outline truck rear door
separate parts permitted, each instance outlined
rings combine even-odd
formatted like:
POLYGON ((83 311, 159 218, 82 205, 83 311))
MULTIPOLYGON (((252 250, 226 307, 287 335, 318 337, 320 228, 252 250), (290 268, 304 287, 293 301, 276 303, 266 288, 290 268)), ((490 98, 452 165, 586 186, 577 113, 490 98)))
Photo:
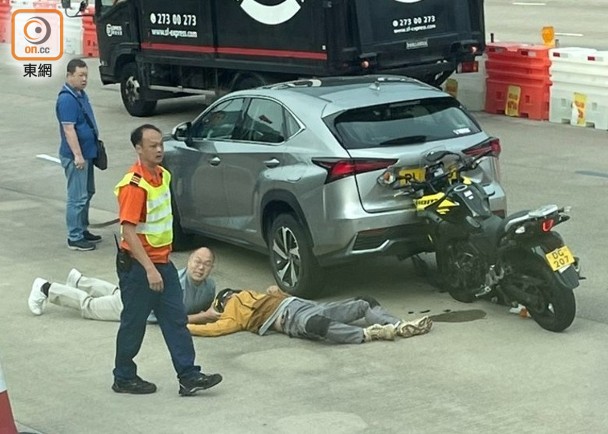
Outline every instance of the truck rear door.
POLYGON ((462 44, 477 41, 480 49, 483 48, 484 35, 483 16, 483 0, 356 0, 356 16, 361 53, 377 53, 380 70, 407 64, 409 65, 435 62, 453 58, 462 44))

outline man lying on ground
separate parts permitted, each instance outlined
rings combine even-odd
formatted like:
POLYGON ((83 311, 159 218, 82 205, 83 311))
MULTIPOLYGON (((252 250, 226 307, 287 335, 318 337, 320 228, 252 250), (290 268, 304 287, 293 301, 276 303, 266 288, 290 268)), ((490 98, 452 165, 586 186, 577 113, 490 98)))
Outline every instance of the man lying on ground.
POLYGON ((265 293, 247 290, 224 289, 217 294, 213 306, 216 311, 222 314, 216 322, 201 324, 189 324, 188 328, 193 335, 202 336, 220 336, 246 330, 262 335, 272 330, 294 337, 315 340, 321 340, 338 344, 358 344, 375 340, 394 340, 395 336, 408 337, 428 333, 432 326, 432 321, 428 316, 409 322, 400 319, 392 315, 386 310, 372 297, 360 297, 334 302, 317 302, 294 297, 282 291, 276 286, 270 286, 265 293), (353 324, 358 319, 366 322, 364 327, 353 324))
MULTIPOLYGON (((48 302, 56 305, 79 310, 83 318, 110 321, 120 321, 120 316, 123 309, 120 290, 115 284, 97 278, 85 276, 77 270, 73 268, 69 273, 65 284, 59 283, 52 283, 42 278, 35 278, 28 300, 30 311, 35 315, 42 315, 48 302)), ((180 269, 178 273, 189 323, 200 324, 217 320, 220 316, 211 306, 215 296, 216 286, 214 280, 209 277, 215 262, 215 255, 209 248, 203 247, 194 251, 189 257, 186 268, 180 269)))

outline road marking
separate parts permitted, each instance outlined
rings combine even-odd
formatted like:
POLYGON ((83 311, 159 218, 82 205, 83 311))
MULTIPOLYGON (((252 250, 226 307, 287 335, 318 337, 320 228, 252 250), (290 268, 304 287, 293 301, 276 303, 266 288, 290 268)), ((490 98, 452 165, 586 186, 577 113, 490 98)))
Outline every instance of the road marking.
POLYGON ((37 158, 49 161, 54 162, 58 164, 61 164, 61 162, 58 158, 54 157, 44 154, 39 154, 35 156, 37 157, 37 158))
POLYGON ((511 4, 515 5, 526 6, 546 6, 546 3, 542 2, 514 2, 511 4))
POLYGON ((584 170, 578 170, 574 172, 582 175, 592 176, 597 177, 608 178, 608 174, 603 172, 594 171, 584 170))
POLYGON ((556 31, 555 36, 561 36, 578 37, 582 37, 585 35, 581 33, 567 33, 557 32, 556 31))

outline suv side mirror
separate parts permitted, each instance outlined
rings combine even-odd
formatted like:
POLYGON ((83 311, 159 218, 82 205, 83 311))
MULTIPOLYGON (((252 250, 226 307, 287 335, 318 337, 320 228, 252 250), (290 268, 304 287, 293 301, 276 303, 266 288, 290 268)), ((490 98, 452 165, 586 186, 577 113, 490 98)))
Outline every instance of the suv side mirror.
POLYGON ((181 123, 174 127, 172 131, 171 136, 174 140, 181 141, 185 142, 187 145, 191 145, 192 141, 191 136, 191 131, 192 123, 190 121, 181 123))

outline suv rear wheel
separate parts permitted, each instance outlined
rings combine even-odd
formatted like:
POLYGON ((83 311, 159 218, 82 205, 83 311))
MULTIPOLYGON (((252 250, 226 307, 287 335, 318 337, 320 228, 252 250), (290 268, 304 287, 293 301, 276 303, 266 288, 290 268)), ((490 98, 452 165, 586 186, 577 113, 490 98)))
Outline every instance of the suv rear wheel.
POLYGON ((311 245, 303 227, 292 214, 280 214, 272 223, 268 236, 268 244, 271 268, 276 281, 283 290, 293 295, 310 298, 314 297, 320 291, 322 283, 322 271, 312 252, 311 245))

